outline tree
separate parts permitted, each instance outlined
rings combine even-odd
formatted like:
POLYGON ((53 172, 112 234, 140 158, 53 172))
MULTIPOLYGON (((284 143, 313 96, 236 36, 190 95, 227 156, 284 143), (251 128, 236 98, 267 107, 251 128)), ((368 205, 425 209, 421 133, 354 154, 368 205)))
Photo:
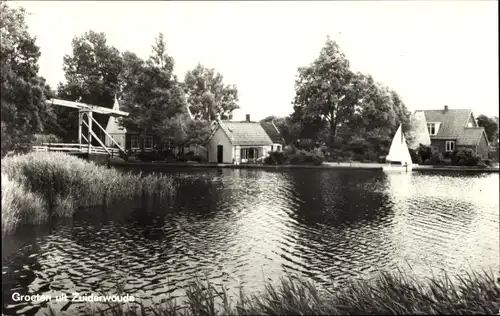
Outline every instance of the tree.
POLYGON ((35 133, 43 132, 45 123, 54 117, 50 107, 45 104, 45 94, 50 94, 50 89, 43 78, 38 76, 38 60, 40 56, 39 48, 35 42, 35 38, 30 35, 25 21, 26 11, 22 8, 10 8, 3 0, 0 4, 0 32, 2 36, 2 45, 0 45, 1 89, 1 156, 12 150, 26 150, 30 145, 35 133))
POLYGON ((308 67, 299 68, 296 83, 296 94, 294 102, 295 111, 302 111, 303 118, 307 118, 316 125, 324 121, 328 122, 330 136, 334 139, 336 135, 338 127, 350 119, 354 112, 357 99, 353 96, 352 82, 354 75, 350 68, 349 62, 345 56, 341 53, 337 44, 328 37, 325 45, 322 49, 318 58, 308 67))
MULTIPOLYGON (((174 61, 166 52, 166 44, 161 33, 152 47, 153 51, 149 59, 145 62, 143 62, 133 54, 128 53, 124 68, 126 71, 123 78, 127 78, 122 87, 123 108, 130 113, 129 117, 123 118, 122 123, 127 129, 138 132, 140 137, 144 136, 151 133, 157 134, 166 138, 175 137, 168 133, 164 135, 169 129, 163 125, 168 124, 174 127, 180 125, 174 121, 168 121, 179 115, 187 112, 184 92, 173 73, 174 61)), ((180 131, 176 137, 180 138, 180 131)))
POLYGON ((499 132, 498 117, 494 117, 492 118, 482 114, 477 117, 477 122, 479 126, 484 128, 486 134, 489 142, 491 143, 495 143, 499 138, 498 139, 499 132))
MULTIPOLYGON (((63 57, 63 67, 65 74, 66 84, 59 83, 57 93, 59 98, 71 101, 79 101, 85 103, 111 108, 113 106, 115 95, 120 91, 119 76, 122 70, 122 58, 119 51, 115 48, 107 44, 106 34, 102 33, 98 33, 91 30, 78 37, 74 37, 72 41, 72 53, 63 57)), ((67 141, 74 141, 77 139, 78 121, 78 112, 72 109, 57 107, 58 120, 61 128, 54 132, 67 141)), ((94 118, 98 121, 101 126, 105 128, 108 117, 108 115, 94 114, 94 118)), ((102 137, 100 130, 95 126, 93 131, 102 137)))
POLYGON ((206 68, 199 64, 194 69, 187 72, 184 80, 183 87, 187 97, 187 102, 195 119, 212 120, 218 117, 221 119, 231 119, 233 111, 239 108, 238 103, 238 95, 236 85, 224 85, 222 75, 213 69, 206 68))

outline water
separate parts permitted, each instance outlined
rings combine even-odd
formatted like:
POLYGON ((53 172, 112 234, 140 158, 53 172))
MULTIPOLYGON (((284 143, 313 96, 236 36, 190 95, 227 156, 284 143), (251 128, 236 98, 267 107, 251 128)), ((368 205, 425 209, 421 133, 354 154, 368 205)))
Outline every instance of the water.
MULTIPOLYGON (((439 174, 386 175, 379 171, 337 170, 291 170, 278 172, 261 170, 216 169, 196 170, 181 169, 171 173, 179 185, 178 193, 170 205, 140 201, 118 205, 107 211, 96 209, 93 217, 78 213, 73 220, 23 230, 3 241, 2 265, 3 307, 4 314, 47 312, 46 305, 13 302, 11 293, 57 295, 75 292, 86 294, 97 291, 116 293, 116 284, 121 282, 127 293, 139 297, 159 299, 166 296, 180 297, 185 286, 197 275, 206 277, 236 294, 240 284, 247 293, 261 291, 266 280, 276 281, 288 272, 306 276, 326 287, 354 278, 371 277, 378 270, 412 269, 422 279, 442 269, 455 276, 471 270, 499 270, 499 174, 466 175, 439 174)), ((85 303, 50 303, 56 311, 65 310, 68 316, 84 309, 85 303)))

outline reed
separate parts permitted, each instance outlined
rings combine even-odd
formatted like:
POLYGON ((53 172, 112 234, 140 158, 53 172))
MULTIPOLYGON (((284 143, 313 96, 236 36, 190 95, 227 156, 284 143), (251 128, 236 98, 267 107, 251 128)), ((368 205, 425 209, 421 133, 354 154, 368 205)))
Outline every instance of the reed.
POLYGON ((29 154, 8 157, 1 160, 2 186, 2 228, 9 232, 19 225, 30 222, 41 223, 52 217, 71 217, 76 209, 102 205, 108 205, 118 201, 129 200, 139 196, 154 197, 158 196, 162 198, 170 196, 175 192, 174 184, 171 178, 165 175, 157 174, 151 174, 144 176, 137 174, 125 173, 89 162, 64 153, 38 152, 27 153, 29 154), (4 178, 10 181, 4 186, 4 178), (28 193, 25 197, 21 197, 24 193, 28 193))
POLYGON ((105 308, 88 310, 86 315, 182 315, 186 316, 211 315, 369 315, 374 314, 391 315, 440 314, 456 315, 483 314, 498 315, 500 306, 500 279, 495 280, 493 272, 470 273, 465 277, 458 277, 453 282, 449 276, 433 277, 426 281, 420 280, 409 274, 399 271, 394 273, 381 273, 371 280, 351 281, 333 290, 326 291, 312 281, 291 276, 284 277, 276 284, 268 283, 263 293, 247 296, 241 290, 238 299, 229 301, 229 295, 224 288, 219 288, 208 281, 199 278, 185 289, 185 299, 180 305, 174 300, 168 300, 162 303, 151 303, 146 308, 144 302, 136 302, 124 304, 108 304, 105 308))

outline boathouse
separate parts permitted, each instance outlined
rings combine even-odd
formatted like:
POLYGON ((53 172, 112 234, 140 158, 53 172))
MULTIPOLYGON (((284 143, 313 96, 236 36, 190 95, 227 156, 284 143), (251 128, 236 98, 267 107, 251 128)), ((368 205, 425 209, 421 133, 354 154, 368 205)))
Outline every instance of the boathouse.
POLYGON ((226 121, 218 120, 214 123, 211 135, 208 142, 208 160, 212 163, 250 163, 260 161, 267 156, 272 151, 282 151, 283 147, 282 138, 277 128, 272 123, 272 126, 251 121, 248 113, 245 121, 226 121), (268 129, 273 138, 265 131, 268 129), (262 126, 266 126, 266 129, 262 126))

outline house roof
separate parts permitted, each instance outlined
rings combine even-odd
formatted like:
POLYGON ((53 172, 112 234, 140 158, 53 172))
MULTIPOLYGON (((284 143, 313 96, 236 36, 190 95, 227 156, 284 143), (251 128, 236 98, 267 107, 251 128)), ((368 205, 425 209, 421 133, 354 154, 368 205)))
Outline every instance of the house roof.
POLYGON ((272 145, 273 143, 269 136, 260 124, 256 122, 242 122, 220 121, 219 124, 220 128, 224 131, 230 140, 232 145, 249 146, 255 145, 259 146, 268 145, 272 145))
POLYGON ((283 143, 283 139, 279 131, 273 122, 272 121, 270 122, 262 122, 260 123, 262 127, 269 137, 273 143, 283 143))
MULTIPOLYGON (((127 133, 127 129, 125 127, 121 126, 119 122, 120 118, 116 117, 110 116, 106 127, 106 133, 117 134, 127 133)), ((120 111, 120 105, 115 95, 115 97, 114 104, 112 109, 116 111, 120 111)))
POLYGON ((437 135, 431 136, 431 138, 454 139, 458 137, 458 135, 462 133, 473 110, 467 109, 450 109, 446 110, 423 110, 427 123, 436 122, 441 122, 437 135))
POLYGON ((484 133, 484 128, 480 127, 478 128, 464 128, 457 138, 457 146, 461 145, 464 146, 475 146, 484 133))

